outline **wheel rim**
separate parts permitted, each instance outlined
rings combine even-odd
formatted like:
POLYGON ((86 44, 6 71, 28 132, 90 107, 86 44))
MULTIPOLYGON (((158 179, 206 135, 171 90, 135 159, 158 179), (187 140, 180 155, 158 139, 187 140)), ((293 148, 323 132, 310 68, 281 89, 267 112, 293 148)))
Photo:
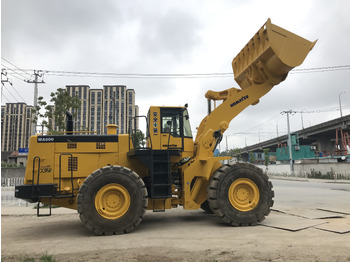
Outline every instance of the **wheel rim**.
POLYGON ((229 200, 232 206, 237 210, 246 212, 254 209, 257 205, 259 201, 260 197, 260 195, 259 190, 257 186, 252 180, 244 178, 242 178, 234 181, 231 185, 228 192, 229 198, 229 200))
POLYGON ((126 188, 119 184, 109 184, 102 187, 97 193, 95 199, 95 207, 98 213, 103 217, 107 219, 117 219, 121 217, 126 213, 130 206, 130 195, 126 188))

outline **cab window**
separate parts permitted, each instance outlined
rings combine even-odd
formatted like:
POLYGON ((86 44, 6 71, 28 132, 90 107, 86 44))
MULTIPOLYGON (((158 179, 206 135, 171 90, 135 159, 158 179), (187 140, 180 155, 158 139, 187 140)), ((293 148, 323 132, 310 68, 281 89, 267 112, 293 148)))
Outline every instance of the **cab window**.
POLYGON ((189 116, 187 110, 182 108, 163 108, 161 111, 161 132, 164 133, 170 133, 172 136, 177 137, 185 137, 192 138, 192 134, 190 125, 189 116))
POLYGON ((161 131, 163 133, 169 133, 173 135, 174 136, 181 136, 180 127, 181 126, 180 119, 180 111, 177 109, 163 109, 162 112, 161 131))
POLYGON ((192 133, 190 123, 189 117, 187 109, 183 110, 183 125, 184 137, 187 137, 192 138, 192 133))

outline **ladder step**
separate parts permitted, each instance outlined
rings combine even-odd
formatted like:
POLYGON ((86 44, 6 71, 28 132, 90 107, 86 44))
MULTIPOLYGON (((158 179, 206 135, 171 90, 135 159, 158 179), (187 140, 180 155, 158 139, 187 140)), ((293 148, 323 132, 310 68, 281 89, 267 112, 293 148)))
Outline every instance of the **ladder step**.
POLYGON ((153 174, 158 176, 162 175, 167 176, 169 176, 169 173, 165 171, 154 171, 153 174))
POLYGON ((52 207, 51 203, 51 199, 52 199, 50 196, 49 200, 50 198, 49 207, 49 213, 47 214, 40 214, 40 197, 39 197, 37 205, 37 217, 51 216, 52 212, 51 214, 51 207, 52 207))
POLYGON ((153 163, 168 163, 168 160, 164 159, 165 160, 154 160, 153 163))

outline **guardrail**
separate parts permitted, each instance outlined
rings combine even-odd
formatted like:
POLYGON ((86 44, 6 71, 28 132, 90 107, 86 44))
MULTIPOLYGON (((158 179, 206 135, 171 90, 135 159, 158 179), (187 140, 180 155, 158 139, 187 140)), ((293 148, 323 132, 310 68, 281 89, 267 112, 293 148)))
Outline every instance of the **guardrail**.
POLYGON ((2 177, 1 180, 1 187, 12 187, 17 185, 24 184, 24 177, 2 177))

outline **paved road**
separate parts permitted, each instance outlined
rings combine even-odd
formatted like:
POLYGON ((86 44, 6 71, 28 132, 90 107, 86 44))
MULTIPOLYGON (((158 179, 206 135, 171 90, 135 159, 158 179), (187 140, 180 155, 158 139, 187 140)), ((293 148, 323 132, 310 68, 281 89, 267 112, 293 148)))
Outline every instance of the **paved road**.
POLYGON ((38 258, 43 253, 53 254, 58 261, 212 261, 350 261, 350 233, 340 234, 318 228, 314 225, 332 225, 350 228, 350 215, 330 212, 326 212, 343 218, 322 219, 300 218, 300 213, 316 217, 320 215, 318 208, 331 210, 343 213, 350 212, 350 184, 318 182, 314 180, 307 182, 279 180, 273 179, 275 194, 275 204, 274 209, 279 211, 273 211, 262 224, 266 226, 248 227, 239 228, 227 226, 213 215, 207 215, 202 210, 186 211, 180 208, 171 210, 164 213, 155 213, 148 211, 140 225, 130 234, 118 236, 98 237, 92 236, 81 223, 75 211, 61 208, 53 210, 53 216, 37 218, 33 208, 23 206, 18 208, 18 202, 11 202, 9 191, 3 190, 1 195, 8 199, 2 203, 2 229, 1 248, 3 261, 17 261, 26 256, 38 258))
POLYGON ((350 181, 339 181, 335 182, 330 180, 315 180, 311 179, 308 181, 304 180, 298 181, 283 180, 271 179, 274 186, 275 196, 275 207, 284 206, 290 206, 304 208, 315 208, 346 209, 350 214, 350 181))

